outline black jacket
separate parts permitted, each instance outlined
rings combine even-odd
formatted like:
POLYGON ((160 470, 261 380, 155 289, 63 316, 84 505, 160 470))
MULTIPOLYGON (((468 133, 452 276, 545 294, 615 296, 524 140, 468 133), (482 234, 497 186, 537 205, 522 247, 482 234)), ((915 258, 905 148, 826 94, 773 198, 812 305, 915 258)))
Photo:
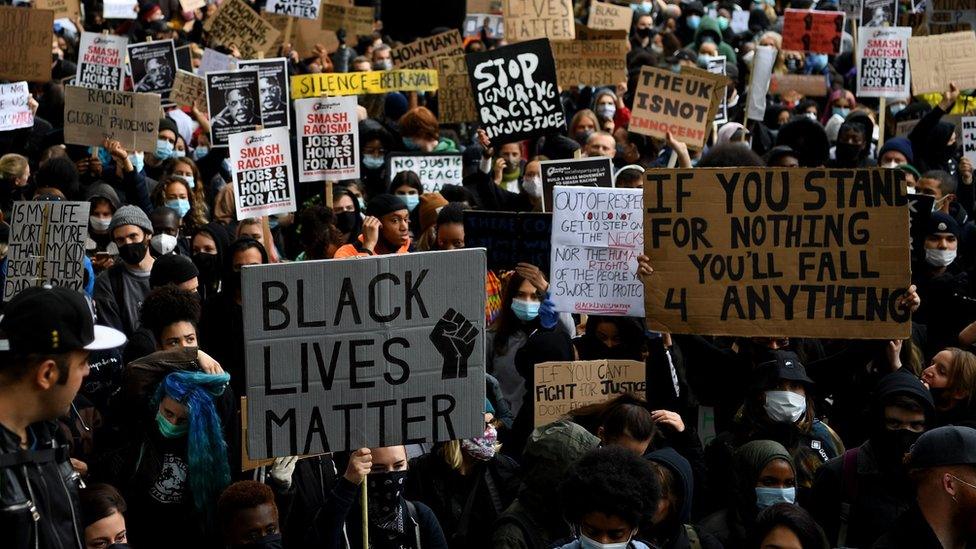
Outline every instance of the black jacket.
POLYGON ((28 427, 32 449, 21 451, 19 436, 0 425, 0 535, 3 539, 2 546, 6 549, 24 549, 36 547, 47 549, 82 549, 84 545, 78 507, 78 492, 80 477, 72 468, 69 460, 68 447, 55 422, 34 423, 28 427))
MULTIPOLYGON (((913 506, 907 512, 900 516, 891 529, 877 540, 872 547, 876 549, 943 549, 942 545, 917 506, 913 506)), ((972 547, 972 544, 967 544, 967 548, 972 547)))

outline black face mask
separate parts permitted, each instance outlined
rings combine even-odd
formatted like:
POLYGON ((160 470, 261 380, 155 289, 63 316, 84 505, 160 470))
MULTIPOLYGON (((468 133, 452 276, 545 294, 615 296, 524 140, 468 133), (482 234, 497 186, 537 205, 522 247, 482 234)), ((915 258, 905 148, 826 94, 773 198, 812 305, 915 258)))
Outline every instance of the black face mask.
POLYGON ((280 532, 275 534, 271 534, 251 543, 232 545, 230 549, 283 549, 283 544, 280 532))
POLYGON ((652 29, 649 27, 645 28, 637 28, 635 31, 636 35, 641 38, 650 38, 652 29))
POLYGON ((356 227, 358 217, 359 219, 359 214, 354 211, 345 211, 336 214, 336 227, 343 233, 351 233, 356 227))
POLYGON ((902 464, 903 457, 910 449, 921 434, 907 429, 903 429, 891 430, 883 427, 871 440, 876 453, 876 457, 879 462, 897 466, 902 464))
POLYGON ((381 473, 371 473, 367 475, 368 489, 368 504, 370 521, 374 523, 374 517, 380 521, 396 512, 401 498, 407 471, 392 471, 381 473))
POLYGON ((119 257, 125 263, 131 266, 137 265, 144 259, 146 252, 148 241, 143 241, 143 242, 127 244, 119 247, 119 257))
POLYGON ((856 162, 863 148, 861 145, 845 143, 836 143, 836 158, 839 162, 846 163, 852 163, 856 162))
POLYGON ((211 280, 214 278, 218 270, 218 255, 199 252, 192 254, 192 260, 198 269, 199 273, 204 279, 211 280))

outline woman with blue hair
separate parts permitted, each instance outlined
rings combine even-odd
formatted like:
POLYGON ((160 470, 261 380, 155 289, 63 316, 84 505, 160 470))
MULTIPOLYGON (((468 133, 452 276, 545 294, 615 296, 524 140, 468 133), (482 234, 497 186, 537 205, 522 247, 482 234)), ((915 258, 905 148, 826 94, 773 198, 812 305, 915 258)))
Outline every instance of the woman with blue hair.
POLYGON ((227 373, 212 374, 185 370, 168 373, 159 384, 150 403, 154 419, 145 416, 144 427, 132 444, 112 457, 110 479, 119 485, 126 500, 132 503, 132 512, 128 515, 129 538, 135 546, 142 548, 169 548, 190 542, 206 540, 215 542, 206 546, 220 546, 216 524, 216 502, 221 492, 231 481, 224 430, 215 402, 229 384, 230 377, 227 373))

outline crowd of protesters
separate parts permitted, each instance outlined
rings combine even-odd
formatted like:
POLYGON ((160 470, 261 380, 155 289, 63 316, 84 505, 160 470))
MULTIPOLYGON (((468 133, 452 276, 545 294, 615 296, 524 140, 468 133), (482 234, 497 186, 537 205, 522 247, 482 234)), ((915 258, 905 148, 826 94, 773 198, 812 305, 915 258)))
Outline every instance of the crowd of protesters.
MULTIPOLYGON (((298 184, 298 211, 285 215, 237 220, 228 149, 211 147, 207 113, 173 107, 159 120, 156 150, 130 150, 114 139, 95 147, 64 144, 64 79, 74 75, 82 30, 188 44, 197 65, 204 46, 239 57, 235 45, 211 44, 203 24, 218 11, 218 2, 190 12, 178 1, 138 2, 136 20, 104 20, 101 0, 84 0, 85 20, 57 20, 52 35, 51 80, 31 85, 34 127, 0 133, 0 251, 6 252, 15 200, 89 201, 84 294, 62 288, 30 287, 5 304, 0 322, 0 548, 359 548, 366 533, 372 548, 628 548, 632 549, 893 547, 957 549, 976 545, 976 291, 976 235, 973 169, 947 116, 976 109, 975 93, 950 84, 943 93, 878 100, 856 98, 851 19, 838 56, 782 50, 782 16, 786 8, 840 10, 837 0, 656 0, 636 3, 627 42, 627 81, 559 90, 568 132, 493 147, 477 124, 439 124, 437 93, 359 95, 360 179, 333 182, 331 197, 317 184, 298 184), (911 265, 912 286, 897 305, 913 312, 911 338, 884 340, 808 339, 777 332, 746 339, 648 332, 642 319, 556 313, 549 298, 549 274, 532 264, 486 275, 486 398, 483 436, 428 445, 396 446, 306 457, 288 456, 242 473, 240 398, 245 392, 241 270, 250 265, 465 248, 464 210, 542 211, 541 160, 610 156, 618 187, 641 187, 645 170, 669 167, 877 167, 903 171, 910 191, 935 198, 922 249, 911 265), (807 98, 792 90, 767 97, 764 120, 724 124, 704 151, 627 131, 640 67, 699 66, 704 55, 725 55, 730 121, 743 120, 749 76, 757 45, 778 47, 775 74, 823 75, 825 94, 807 98), (533 430, 533 368, 543 361, 633 359, 646 364, 647 395, 623 394, 533 430), (455 152, 464 155, 463 183, 426 193, 416 172, 386 173, 393 152, 455 152), (741 11, 748 11, 748 29, 735 33, 729 23, 741 11), (904 136, 895 130, 904 121, 918 121, 904 136)), ((280 46, 290 74, 391 69, 391 45, 377 4, 375 31, 331 52, 319 43, 302 52, 288 42, 280 46)), ((464 41, 467 53, 506 45, 486 27, 464 41)), ((653 273, 653 259, 641 257, 639 277, 653 273)), ((584 23, 590 2, 577 2, 575 16, 584 23)), ((902 0, 894 3, 903 15, 916 3, 902 0)))

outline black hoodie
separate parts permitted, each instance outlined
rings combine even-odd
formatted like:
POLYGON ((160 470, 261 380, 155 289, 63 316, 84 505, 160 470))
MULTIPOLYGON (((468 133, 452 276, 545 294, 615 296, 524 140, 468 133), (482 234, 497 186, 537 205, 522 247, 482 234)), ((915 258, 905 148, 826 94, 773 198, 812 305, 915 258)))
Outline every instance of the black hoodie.
POLYGON ((645 454, 644 458, 667 468, 675 480, 674 489, 681 491, 676 495, 680 508, 677 514, 670 513, 666 524, 662 524, 650 531, 641 530, 641 539, 647 539, 651 536, 656 538, 656 547, 663 549, 686 549, 691 547, 688 529, 693 528, 699 539, 700 546, 705 549, 721 549, 721 545, 713 536, 703 533, 690 526, 694 486, 692 467, 686 459, 671 448, 664 448, 645 454))

